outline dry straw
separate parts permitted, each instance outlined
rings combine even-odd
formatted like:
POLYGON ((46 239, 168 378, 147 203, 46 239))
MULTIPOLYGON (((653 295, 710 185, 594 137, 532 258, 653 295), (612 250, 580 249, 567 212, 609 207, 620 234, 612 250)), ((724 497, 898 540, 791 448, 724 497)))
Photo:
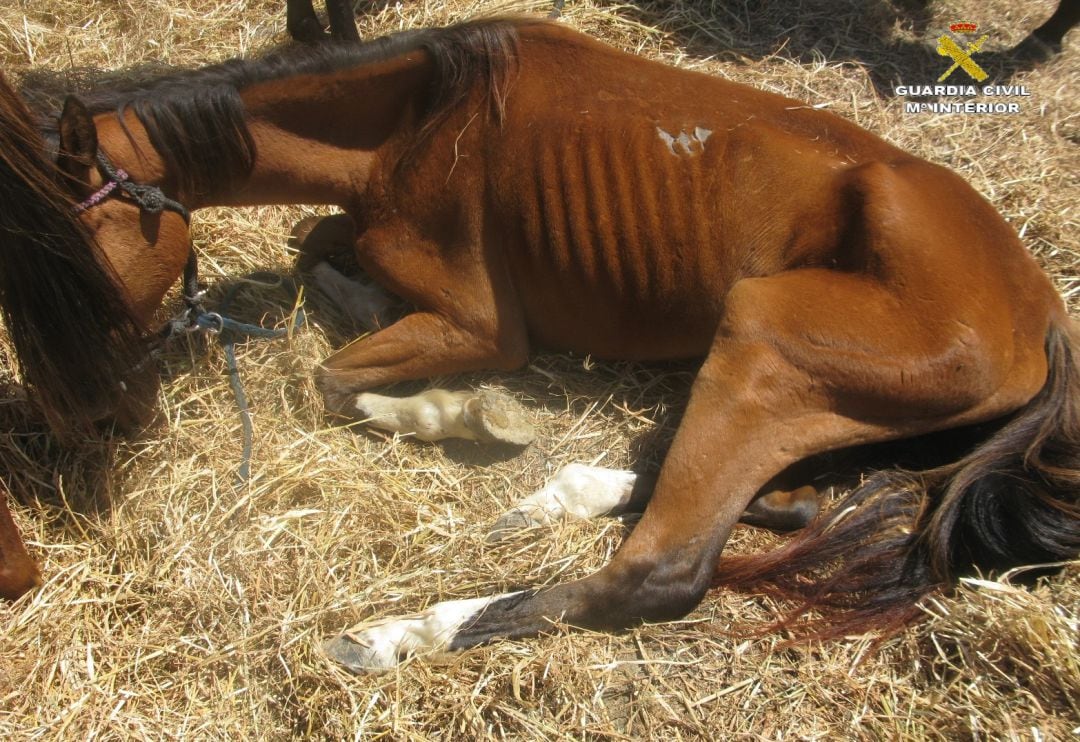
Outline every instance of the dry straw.
MULTIPOLYGON (((728 631, 744 620, 767 620, 771 606, 753 597, 715 593, 684 622, 642 628, 621 636, 573 634, 495 645, 438 665, 415 661, 386 676, 356 678, 340 672, 317 652, 321 637, 359 619, 419 609, 434 601, 583 576, 607 560, 627 531, 621 522, 574 523, 493 546, 484 543, 485 528, 510 501, 531 492, 560 465, 577 460, 623 466, 644 458, 669 434, 691 378, 689 368, 651 368, 540 354, 526 371, 436 380, 451 386, 486 385, 511 391, 533 410, 541 437, 523 453, 509 459, 471 445, 428 446, 336 426, 324 417, 309 372, 346 332, 331 309, 310 297, 311 325, 285 340, 243 344, 238 351, 256 428, 252 482, 237 492, 231 483, 240 455, 239 417, 225 378, 223 353, 214 343, 179 344, 163 359, 162 421, 141 439, 59 449, 18 393, 9 344, 0 340, 0 363, 7 377, 0 408, 0 468, 19 500, 14 514, 49 577, 45 588, 14 605, 0 605, 0 735, 10 739, 372 737, 395 739, 519 738, 980 738, 1063 739, 1080 734, 1080 669, 1077 658, 1080 569, 1075 565, 1033 590, 977 580, 926 606, 930 619, 866 657, 868 637, 781 650, 779 637, 733 638, 728 631)), ((891 85, 931 81, 942 64, 927 42, 952 20, 976 18, 993 28, 990 46, 1008 47, 1048 15, 1051 3, 959 0, 928 5, 874 0, 781 0, 759 3, 568 0, 566 22, 630 51, 783 93, 834 111, 925 157, 958 170, 1002 210, 1075 306, 1078 291, 1077 182, 1080 165, 1078 37, 1050 64, 1010 76, 1030 91, 1018 116, 906 115, 891 85)), ((0 66, 16 79, 43 67, 79 81, 76 71, 160 63, 192 65, 255 52, 285 40, 283 3, 278 0, 9 0, 0 7, 0 66)), ((200 211, 193 230, 214 301, 231 280, 254 269, 290 271, 289 229, 312 209, 299 207, 200 211)), ((508 9, 508 4, 477 0, 359 2, 364 36, 508 9)), ((236 308, 242 319, 277 322, 293 308, 284 292, 245 291, 236 308)), ((740 528, 730 549, 767 549, 774 537, 740 528)), ((546 11, 547 0, 513 5, 546 11)))

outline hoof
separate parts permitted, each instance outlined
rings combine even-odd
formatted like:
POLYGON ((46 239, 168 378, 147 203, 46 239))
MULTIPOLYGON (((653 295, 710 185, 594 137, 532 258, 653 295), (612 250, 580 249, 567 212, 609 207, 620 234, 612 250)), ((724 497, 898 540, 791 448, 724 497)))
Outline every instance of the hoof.
POLYGON ((355 419, 358 413, 356 406, 356 392, 349 390, 335 378, 333 371, 320 367, 315 370, 315 383, 324 400, 324 408, 327 414, 335 416, 355 419))
POLYGON ((488 391, 482 391, 467 401, 463 409, 465 426, 481 441, 505 443, 522 446, 531 443, 536 437, 535 429, 528 419, 523 407, 507 395, 488 391))
POLYGON ((378 652, 373 648, 366 646, 350 638, 348 634, 343 634, 323 642, 323 650, 329 658, 335 661, 351 673, 358 675, 364 675, 387 672, 397 665, 397 657, 389 658, 380 657, 378 652))
POLYGON ((521 509, 513 509, 501 516, 488 532, 485 541, 490 544, 499 542, 523 530, 534 527, 540 524, 530 518, 521 509))
POLYGON ((332 37, 323 27, 316 18, 305 18, 297 23, 287 24, 287 30, 293 40, 301 43, 310 44, 317 44, 328 40, 332 37))
POLYGON ((372 647, 362 644, 344 634, 328 640, 323 643, 323 649, 327 656, 354 674, 368 674, 383 673, 397 666, 397 657, 384 657, 372 647))

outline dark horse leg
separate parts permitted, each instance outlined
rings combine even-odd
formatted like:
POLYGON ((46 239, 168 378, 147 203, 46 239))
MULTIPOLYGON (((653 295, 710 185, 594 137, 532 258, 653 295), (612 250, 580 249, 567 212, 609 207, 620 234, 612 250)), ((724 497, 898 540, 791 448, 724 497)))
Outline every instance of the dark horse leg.
POLYGON ((1046 22, 1036 29, 1016 47, 1016 52, 1022 55, 1040 57, 1060 52, 1065 34, 1080 22, 1080 0, 1061 0, 1056 10, 1046 22))
MULTIPOLYGON (((287 30, 294 40, 306 43, 316 43, 326 39, 327 35, 317 17, 311 0, 287 0, 287 30)), ((351 0, 326 0, 326 6, 330 27, 329 37, 336 40, 359 40, 359 34, 356 28, 352 10, 351 0)))
POLYGON ((774 276, 741 280, 728 295, 725 317, 694 384, 688 406, 646 512, 612 561, 603 569, 586 578, 554 587, 438 604, 419 615, 357 627, 326 643, 327 653, 354 671, 390 669, 403 655, 459 650, 500 638, 524 637, 551 630, 553 621, 595 630, 619 630, 647 621, 669 621, 684 616, 698 604, 712 583, 720 554, 732 528, 760 488, 792 463, 823 451, 919 434, 996 416, 1021 404, 1034 393, 1032 379, 997 378, 996 373, 1005 364, 962 323, 935 316, 931 332, 924 317, 905 309, 920 299, 903 295, 903 280, 893 288, 873 278, 819 269, 803 269, 774 276), (900 372, 917 374, 897 383, 900 372))
POLYGON ((326 0, 326 7, 332 38, 336 40, 351 41, 359 41, 360 37, 356 27, 353 9, 352 0, 326 0))

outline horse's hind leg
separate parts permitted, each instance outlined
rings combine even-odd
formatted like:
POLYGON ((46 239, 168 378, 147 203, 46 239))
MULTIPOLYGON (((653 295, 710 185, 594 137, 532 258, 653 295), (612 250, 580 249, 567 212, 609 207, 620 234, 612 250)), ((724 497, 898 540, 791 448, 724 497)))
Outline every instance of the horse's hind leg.
POLYGON ((644 516, 609 565, 587 578, 546 589, 438 604, 421 615, 355 629, 327 644, 328 654, 354 670, 392 668, 401 655, 462 649, 498 638, 523 637, 550 630, 552 621, 599 630, 623 629, 643 621, 671 620, 685 615, 697 605, 712 582, 719 556, 732 528, 759 489, 790 464, 823 451, 928 432, 996 417, 1028 401, 1043 381, 1029 365, 1014 379, 1016 353, 1041 352, 1041 341, 1019 335, 1000 352, 997 337, 983 320, 985 301, 973 291, 949 305, 950 294, 941 295, 930 329, 916 313, 904 312, 905 299, 871 279, 844 273, 810 269, 741 281, 728 296, 725 316, 711 351, 695 381, 688 407, 644 516))
MULTIPOLYGON (((488 533, 487 540, 493 543, 524 529, 554 524, 573 518, 591 519, 600 517, 643 512, 654 490, 656 479, 654 475, 640 475, 631 471, 605 468, 575 463, 561 467, 540 490, 516 503, 499 517, 488 533)), ((804 486, 792 491, 776 490, 762 493, 754 499, 740 518, 740 522, 781 532, 792 531, 804 527, 817 515, 819 508, 818 492, 812 487, 804 486)))
POLYGON ((793 490, 773 490, 754 499, 748 506, 740 518, 740 523, 780 532, 791 532, 806 527, 820 512, 820 494, 813 486, 803 486, 793 490))

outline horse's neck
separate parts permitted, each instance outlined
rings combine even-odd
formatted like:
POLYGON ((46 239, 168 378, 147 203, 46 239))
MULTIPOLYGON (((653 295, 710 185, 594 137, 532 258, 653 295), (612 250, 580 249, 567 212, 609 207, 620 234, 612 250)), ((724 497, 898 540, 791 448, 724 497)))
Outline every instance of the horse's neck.
POLYGON ((249 129, 255 142, 256 156, 254 168, 246 186, 231 194, 221 194, 228 204, 319 203, 347 206, 363 193, 369 176, 378 161, 398 145, 399 140, 412 136, 421 95, 426 93, 430 72, 424 56, 416 54, 333 74, 282 79, 253 87, 242 93, 249 129))
POLYGON ((326 75, 295 76, 254 85, 242 91, 245 121, 256 148, 252 172, 231 187, 209 188, 205 194, 184 193, 179 184, 184 179, 169 171, 165 159, 154 148, 146 131, 135 115, 129 111, 122 126, 111 113, 96 117, 101 144, 112 160, 138 182, 161 185, 168 193, 191 209, 217 205, 314 204, 350 205, 362 192, 373 166, 401 139, 409 138, 430 78, 430 65, 424 53, 416 53, 326 75))

